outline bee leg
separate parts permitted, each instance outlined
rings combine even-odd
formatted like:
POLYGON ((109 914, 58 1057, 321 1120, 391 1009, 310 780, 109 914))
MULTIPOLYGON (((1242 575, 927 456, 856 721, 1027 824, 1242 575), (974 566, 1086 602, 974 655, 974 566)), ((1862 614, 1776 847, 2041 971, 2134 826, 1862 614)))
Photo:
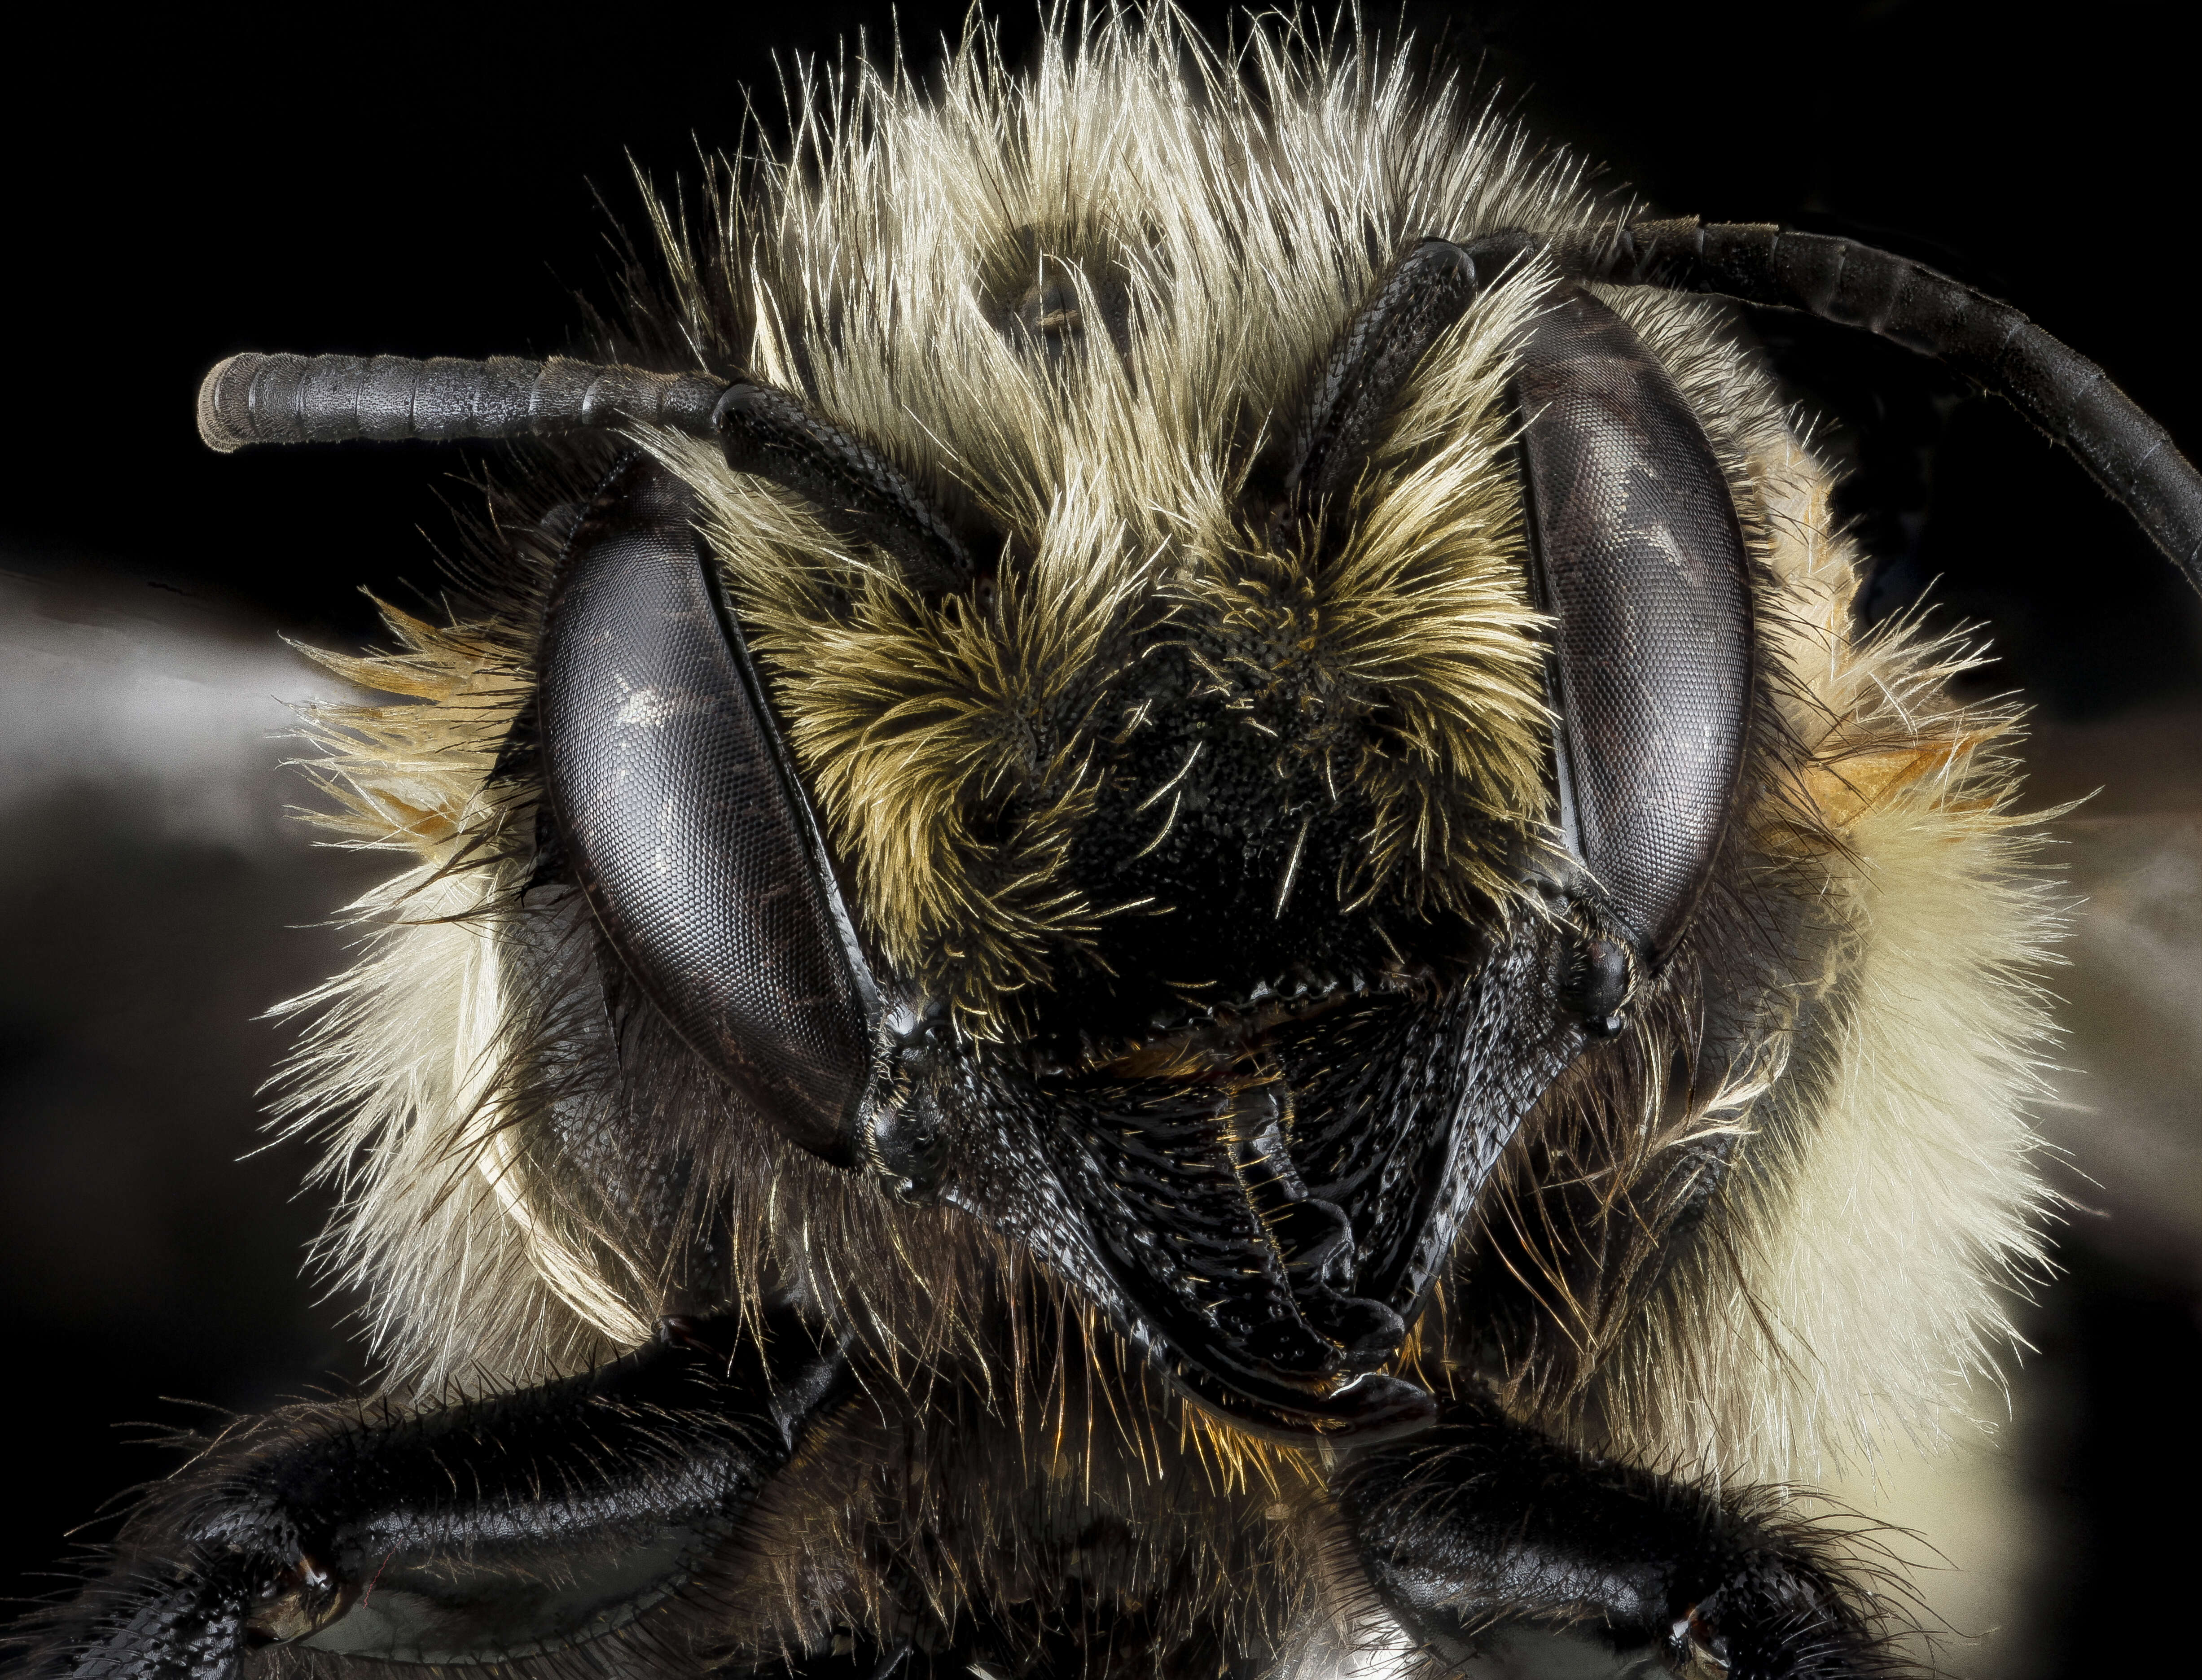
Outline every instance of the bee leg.
POLYGON ((467 1665, 545 1655, 611 1633, 680 1590, 736 1528, 763 1485, 786 1465, 809 1427, 850 1390, 844 1360, 788 1308, 768 1308, 760 1338, 733 1319, 667 1321, 656 1344, 583 1375, 525 1390, 415 1411, 329 1405, 289 1407, 233 1430, 153 1493, 124 1527, 107 1574, 21 1631, 31 1675, 105 1680, 233 1680, 247 1652, 274 1642, 379 1661, 467 1665))
POLYGON ((1647 1677, 1676 1672, 1739 1680, 1836 1680, 1886 1672, 1887 1661, 1857 1588, 1799 1525, 1772 1521, 1703 1488, 1574 1451, 1510 1420, 1487 1400, 1449 1401, 1437 1426, 1404 1443, 1366 1450, 1346 1463, 1339 1494, 1373 1586, 1412 1638, 1452 1670, 1481 1660, 1522 1675, 1647 1677))

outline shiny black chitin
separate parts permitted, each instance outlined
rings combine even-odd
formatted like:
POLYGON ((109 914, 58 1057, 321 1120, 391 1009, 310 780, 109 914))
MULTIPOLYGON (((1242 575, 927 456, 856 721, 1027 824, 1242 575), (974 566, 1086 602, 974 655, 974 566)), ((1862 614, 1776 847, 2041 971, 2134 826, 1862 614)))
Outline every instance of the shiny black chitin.
MULTIPOLYGON (((516 683, 468 795, 511 831, 432 876, 498 870, 497 982, 469 980, 448 1108, 450 1136, 409 1172, 464 1166, 568 1340, 530 1356, 438 1331, 450 1393, 294 1407, 233 1428, 136 1510, 102 1569, 22 1630, 27 1673, 157 1680, 478 1666, 532 1672, 1243 1676, 1410 1671, 1799 1679, 1894 1671, 1887 1606, 1871 1579, 1782 1499, 1661 1459, 1598 1366, 1646 1358, 1627 1329, 1698 1275, 1697 1234, 1763 1191, 1829 1078, 1798 1047, 1850 1031, 1843 937, 1820 908, 1837 819, 1940 760, 1915 735, 1804 744, 1777 650, 1803 596, 1774 559, 1782 517, 1675 337, 1720 314, 1646 312, 1686 293, 1821 315, 1939 357, 2022 408, 2202 584, 2202 480, 2102 373, 2005 306, 1887 252, 1768 226, 1622 219, 1541 188, 1440 214, 1408 198, 1337 237, 1330 311, 1220 406, 1192 388, 1151 449, 1203 459, 1233 581, 1145 559, 1032 706, 1001 709, 1026 778, 990 772, 943 815, 889 784, 857 800, 804 647, 892 620, 910 671, 1027 613, 1085 492, 1072 473, 1022 507, 988 479, 995 414, 951 434, 821 371, 861 330, 825 305, 794 355, 755 352, 763 232, 674 274, 716 338, 638 325, 595 361, 237 355, 206 375, 198 424, 215 449, 363 439, 511 442, 529 482, 499 507, 515 590, 499 608, 516 683), (1458 440, 1431 431, 1444 381, 1481 367, 1498 440, 1479 467, 1518 614, 1461 690, 1528 671, 1514 719, 1530 802, 1446 801, 1470 769, 1418 751, 1412 670, 1354 689, 1325 637, 1369 535, 1416 498, 1457 501, 1458 440), (962 848, 967 926, 898 908, 934 851, 962 848), (786 561, 774 595, 750 571, 743 519, 786 561), (1566 1331, 1576 1298, 1604 1300, 1598 1336, 1566 1331), (1607 1245, 1539 1242, 1561 1213, 1607 1245)), ((1011 218, 1000 256, 969 259, 984 355, 1064 406, 1116 379, 1140 402, 1194 363, 1154 351, 1203 276, 1167 234, 1011 218)), ((950 727, 948 701, 885 706, 860 744, 950 727)), ((1244 277, 1266 261, 1251 211, 1212 238, 1244 277)), ((1218 170, 1250 204, 1263 152, 1218 170)), ((422 1223, 462 1215, 423 1190, 422 1223)))

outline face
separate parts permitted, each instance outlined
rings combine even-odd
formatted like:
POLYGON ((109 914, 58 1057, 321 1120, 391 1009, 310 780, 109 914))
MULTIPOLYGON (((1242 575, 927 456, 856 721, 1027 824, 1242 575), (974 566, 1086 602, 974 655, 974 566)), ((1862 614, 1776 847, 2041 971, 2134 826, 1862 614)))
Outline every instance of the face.
MULTIPOLYGON (((639 462, 619 471, 574 537, 545 647, 539 701, 556 819, 599 917, 639 982, 757 1112, 838 1166, 876 1173, 899 1196, 949 1202, 1028 1247, 1204 1402, 1244 1425, 1282 1435, 1399 1430, 1428 1421, 1428 1395, 1383 1373, 1498 1150, 1583 1037, 1562 1007, 1563 943, 1545 915, 1406 904, 1359 874, 1375 803, 1356 770, 1384 747, 1382 712, 1320 690, 1323 672, 1182 584, 1119 620, 1037 726, 1077 743, 1077 810, 1061 827, 1046 896, 1109 908, 1049 947, 1039 980, 994 1007, 992 1031, 957 1019, 952 946, 894 966, 815 809, 812 777, 786 745, 738 614, 721 615, 696 547, 693 494, 662 467, 639 462)), ((1060 790, 1007 778, 958 864, 988 865, 987 831, 1015 836, 1060 790)), ((1020 585, 1014 576, 992 580, 997 604, 1020 585)))
MULTIPOLYGON (((1497 381, 1451 367, 1410 389, 1422 357, 1522 256, 1519 244, 1471 250, 1427 241, 1384 279, 1313 374, 1316 399, 1270 459, 1256 451, 1206 513, 1188 495, 1150 542, 1138 511, 1064 493, 1022 521, 979 505, 935 515, 863 444, 733 385, 711 411, 729 460, 846 516, 897 570, 826 587, 785 551, 850 532, 772 531, 773 511, 707 454, 633 461, 615 471, 568 542, 540 656, 547 784, 562 838, 613 947, 665 1017, 757 1113, 812 1152, 912 1200, 945 1201, 1027 1248, 1205 1406, 1259 1433, 1375 1436, 1427 1424, 1433 1401, 1390 1367, 1496 1160, 1533 1106, 1671 947, 1716 854, 1742 749, 1751 658, 1741 542, 1724 481, 1674 386, 1616 315, 1568 286, 1510 355, 1526 467, 1495 447, 1497 381), (1553 739, 1533 586, 1552 602, 1553 739)), ((1026 359, 1060 355, 1012 311, 1004 333, 1026 359)))

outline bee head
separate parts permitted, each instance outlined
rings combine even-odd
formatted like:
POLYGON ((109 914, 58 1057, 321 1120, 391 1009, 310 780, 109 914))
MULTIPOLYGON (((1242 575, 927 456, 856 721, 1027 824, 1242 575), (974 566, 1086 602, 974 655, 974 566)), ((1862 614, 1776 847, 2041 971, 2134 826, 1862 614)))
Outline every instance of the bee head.
MULTIPOLYGON (((1653 237, 1562 248, 1514 232, 1415 245, 1384 274, 1313 364, 1269 393, 1243 453, 1189 454, 1169 402, 1056 429, 1050 457, 986 473, 983 402, 931 465, 845 430, 768 384, 571 364, 238 357, 209 376, 201 429, 215 446, 360 436, 511 436, 615 426, 649 445, 612 473, 568 542, 542 637, 537 696, 545 787, 558 837, 609 947, 663 1018, 763 1124, 893 1195, 949 1203, 1029 1249, 1201 1403, 1245 1428, 1289 1438, 1382 1436, 1428 1421, 1431 1398, 1392 1368, 1496 1160, 1534 1104, 1681 949, 1729 831, 1759 678, 1746 548, 1726 479, 1696 415, 1637 335, 1566 270, 1703 285, 1734 253, 1701 238, 1686 262, 1653 237), (1126 461, 1174 462, 1170 494, 1126 461)), ((1027 292, 991 323, 1010 361, 1062 390, 1105 354, 1136 364, 1127 389, 1157 391, 1137 303, 1045 258, 1027 292)))

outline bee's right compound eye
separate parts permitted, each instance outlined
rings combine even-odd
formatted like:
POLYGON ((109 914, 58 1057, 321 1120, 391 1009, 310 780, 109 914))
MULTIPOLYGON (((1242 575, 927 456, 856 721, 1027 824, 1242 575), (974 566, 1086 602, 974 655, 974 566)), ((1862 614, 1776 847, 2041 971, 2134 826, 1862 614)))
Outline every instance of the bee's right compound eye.
MULTIPOLYGON (((542 639, 539 702, 549 797, 562 838, 605 935, 642 990, 685 1041, 751 1107, 806 1149, 846 1167, 865 1162, 864 1132, 884 1113, 881 1075, 894 1033, 810 801, 779 733, 739 627, 719 602, 692 494, 661 465, 635 457, 609 476, 568 543, 542 639)), ((937 593, 972 584, 972 561, 945 520, 877 449, 815 415, 787 393, 698 372, 674 374, 558 358, 464 360, 242 354, 221 362, 202 382, 200 435, 215 449, 363 438, 515 438, 642 427, 717 440, 731 467, 796 492, 827 523, 878 550, 915 590, 937 593)))
POLYGON ((872 1077, 883 1011, 880 991, 840 892, 825 840, 774 720, 740 631, 715 598, 692 493, 662 467, 639 458, 614 473, 572 538, 546 622, 540 661, 540 704, 547 784, 562 837, 600 925, 637 983, 684 1040, 756 1110, 801 1146, 839 1166, 861 1164, 857 1125, 872 1077))

